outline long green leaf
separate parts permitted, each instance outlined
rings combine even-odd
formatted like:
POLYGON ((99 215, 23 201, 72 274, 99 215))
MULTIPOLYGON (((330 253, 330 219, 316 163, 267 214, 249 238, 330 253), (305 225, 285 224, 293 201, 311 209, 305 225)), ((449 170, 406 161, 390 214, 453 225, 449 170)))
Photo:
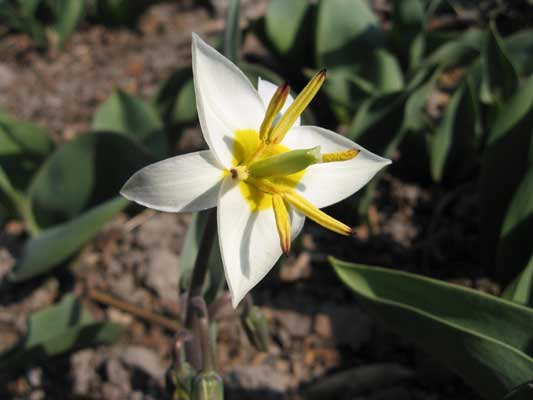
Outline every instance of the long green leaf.
POLYGON ((196 103, 192 75, 192 71, 190 67, 177 69, 168 79, 163 82, 153 99, 153 103, 167 126, 170 127, 170 132, 181 125, 195 122, 197 118, 196 103))
POLYGON ((505 290, 502 295, 502 297, 515 302, 526 305, 533 308, 533 256, 529 261, 529 263, 526 267, 505 290))
POLYGON ((121 90, 117 90, 114 94, 107 99, 98 109, 92 121, 92 129, 96 131, 107 131, 123 134, 143 144, 151 150, 156 156, 163 157, 168 155, 168 147, 167 140, 162 121, 155 108, 140 99, 129 94, 121 90))
POLYGON ((23 367, 29 363, 33 364, 47 361, 51 357, 60 355, 70 351, 94 345, 113 343, 119 338, 123 331, 121 326, 111 323, 95 322, 89 312, 72 294, 67 294, 59 303, 32 314, 29 319, 27 333, 24 339, 12 349, 0 356, 0 369, 4 370, 23 367))
POLYGON ((101 132, 82 135, 64 145, 48 158, 34 178, 29 189, 29 197, 31 201, 34 215, 39 226, 46 228, 68 221, 88 209, 118 195, 120 189, 130 175, 136 171, 154 160, 144 149, 126 136, 117 133, 101 132))
POLYGON ((409 273, 345 262, 331 258, 331 262, 340 279, 353 290, 360 300, 381 318, 393 330, 412 341, 460 375, 470 385, 487 399, 499 400, 513 388, 529 380, 533 374, 532 344, 533 336, 533 310, 484 293, 409 273))
POLYGON ((497 268, 495 261, 502 224, 513 195, 527 170, 530 156, 529 151, 532 141, 533 111, 533 78, 530 78, 500 109, 495 116, 487 140, 487 147, 483 154, 482 167, 480 178, 480 211, 482 250, 482 260, 486 267, 502 280, 508 281, 520 272, 506 267, 497 268))
POLYGON ((516 71, 507 54, 505 49, 505 45, 496 28, 495 24, 492 22, 483 47, 481 60, 482 62, 482 79, 480 93, 480 97, 483 102, 491 104, 500 102, 510 97, 518 85, 518 77, 516 71))
POLYGON ((58 266, 74 254, 80 247, 97 234, 105 223, 128 205, 128 201, 122 197, 117 197, 94 208, 67 222, 45 230, 35 237, 28 240, 23 247, 21 256, 8 276, 9 280, 13 282, 24 281, 43 274, 58 266))
POLYGON ((524 270, 533 258, 533 164, 531 164, 527 172, 524 176, 514 195, 506 212, 502 225, 498 247, 497 264, 499 268, 516 272, 524 270))
POLYGON ((328 0, 319 2, 316 32, 316 55, 318 67, 328 67, 353 63, 357 61, 363 62, 372 51, 384 45, 384 36, 379 26, 377 18, 369 8, 366 2, 362 0, 328 0))
POLYGON ((430 158, 431 162, 431 171, 433 179, 438 182, 450 177, 462 178, 472 169, 476 161, 476 139, 475 134, 477 123, 476 116, 476 93, 474 85, 467 77, 453 95, 447 107, 442 120, 437 128, 431 144, 430 158))
POLYGON ((223 52, 226 57, 235 63, 238 63, 239 59, 239 51, 241 43, 240 16, 240 0, 230 0, 227 13, 224 41, 224 47, 223 52))
POLYGON ((82 0, 77 1, 67 0, 54 0, 55 6, 53 8, 55 16, 55 22, 54 27, 59 39, 58 45, 61 49, 70 35, 75 31, 85 12, 86 6, 86 2, 82 0))
MULTIPOLYGON (((303 49, 297 47, 304 45, 301 42, 305 40, 305 34, 309 27, 309 21, 305 21, 309 16, 311 5, 308 0, 292 0, 288 2, 285 0, 272 0, 268 5, 265 18, 265 27, 268 38, 277 52, 284 57, 288 57, 290 53, 301 53, 303 49)), ((305 51, 309 51, 309 46, 305 46, 305 51)))

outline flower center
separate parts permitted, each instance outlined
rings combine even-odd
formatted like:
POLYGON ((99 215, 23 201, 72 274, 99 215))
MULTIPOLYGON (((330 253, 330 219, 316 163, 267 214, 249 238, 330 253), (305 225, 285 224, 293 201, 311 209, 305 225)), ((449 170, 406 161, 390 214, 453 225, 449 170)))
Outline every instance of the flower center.
POLYGON ((266 145, 260 139, 259 134, 256 130, 247 129, 235 131, 234 142, 232 168, 230 171, 232 178, 239 180, 239 186, 241 193, 253 212, 272 208, 272 193, 269 193, 268 188, 281 192, 287 191, 294 188, 305 174, 305 169, 294 173, 283 176, 273 176, 265 178, 257 178, 262 181, 264 186, 260 189, 248 180, 249 176, 248 169, 252 163, 267 159, 273 156, 289 152, 291 150, 282 144, 272 144, 266 145))

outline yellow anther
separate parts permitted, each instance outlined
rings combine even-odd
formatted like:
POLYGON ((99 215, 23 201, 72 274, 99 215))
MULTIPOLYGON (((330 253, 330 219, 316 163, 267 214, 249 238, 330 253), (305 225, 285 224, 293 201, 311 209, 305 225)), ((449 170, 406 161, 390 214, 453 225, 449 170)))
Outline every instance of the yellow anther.
POLYGON ((286 204, 281 195, 276 194, 272 196, 272 201, 276 224, 280 240, 280 245, 284 254, 288 255, 290 251, 291 241, 291 232, 290 219, 286 204))
POLYGON ((356 157, 360 152, 360 150, 354 149, 350 149, 348 150, 342 151, 322 154, 322 162, 328 163, 327 162, 345 161, 350 160, 356 157))
POLYGON ((269 134, 267 140, 273 143, 280 143, 283 139, 288 131, 309 104, 316 94, 324 82, 326 77, 326 70, 320 70, 311 80, 284 113, 280 119, 272 129, 269 134))
POLYGON ((335 219, 318 209, 307 200, 293 191, 288 191, 283 193, 282 194, 283 198, 290 204, 306 216, 322 226, 334 232, 344 235, 352 235, 353 231, 350 227, 335 219))
POLYGON ((262 141, 266 141, 270 130, 275 119, 280 112, 287 98, 290 91, 290 86, 286 83, 278 87, 271 100, 270 101, 266 111, 265 116, 260 128, 260 138, 262 141))

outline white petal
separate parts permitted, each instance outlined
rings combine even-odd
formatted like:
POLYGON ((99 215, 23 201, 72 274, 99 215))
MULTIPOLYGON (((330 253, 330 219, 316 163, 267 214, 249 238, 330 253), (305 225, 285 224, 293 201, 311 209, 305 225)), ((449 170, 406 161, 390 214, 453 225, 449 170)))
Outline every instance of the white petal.
POLYGON ((206 43, 197 35, 193 33, 192 44, 192 64, 197 107, 199 119, 205 140, 222 165, 226 167, 231 167, 234 131, 250 128, 258 131, 263 118, 265 109, 259 95, 245 75, 235 65, 206 43))
MULTIPOLYGON (((273 210, 269 209, 252 212, 248 204, 241 194, 239 186, 230 178, 226 178, 222 185, 218 206, 218 230, 220 246, 226 279, 232 295, 232 303, 235 308, 244 297, 272 268, 282 253, 280 242, 276 227, 273 210)), ((293 217, 291 231, 295 237, 301 229, 305 218, 298 214, 290 213, 293 217)))
POLYGON ((347 161, 316 164, 309 167, 295 189, 316 206, 320 208, 336 203, 348 197, 360 189, 371 180, 380 169, 392 162, 373 153, 345 137, 329 130, 312 126, 302 126, 293 128, 289 131, 282 143, 292 149, 313 147, 320 145, 322 153, 336 152, 354 148, 360 150, 359 154, 351 160, 347 161))
MULTIPOLYGON (((261 98, 263 102, 265 109, 267 108, 269 103, 277 89, 276 85, 266 80, 264 80, 259 77, 258 82, 258 91, 261 98)), ((277 120, 287 109, 291 105, 294 100, 294 98, 289 94, 279 116, 275 119, 277 120)), ((293 126, 300 126, 301 121, 299 116, 293 126)))
POLYGON ((132 175, 120 191, 122 195, 132 201, 153 209, 170 212, 192 212, 206 209, 216 206, 223 175, 218 163, 211 151, 201 151, 173 157, 147 166, 132 175))

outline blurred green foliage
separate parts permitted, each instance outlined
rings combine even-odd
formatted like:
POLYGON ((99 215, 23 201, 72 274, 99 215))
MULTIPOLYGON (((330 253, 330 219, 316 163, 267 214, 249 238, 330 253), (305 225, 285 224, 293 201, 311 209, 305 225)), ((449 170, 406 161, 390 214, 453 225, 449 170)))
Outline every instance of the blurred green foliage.
POLYGON ((67 39, 76 29, 85 17, 107 25, 124 25, 133 27, 140 16, 149 6, 156 2, 156 0, 0 0, 0 24, 4 24, 10 29, 29 34, 39 47, 47 47, 50 42, 56 43, 59 48, 63 47, 67 39))
MULTIPOLYGON (((328 78, 313 111, 304 116, 304 120, 342 130, 352 139, 376 153, 397 159, 393 171, 423 185, 432 185, 444 193, 459 190, 466 183, 476 187, 479 213, 480 250, 483 270, 505 287, 503 300, 438 281, 409 274, 332 261, 341 279, 397 332, 411 339, 449 366, 487 398, 499 398, 532 376, 531 328, 533 292, 533 30, 509 23, 511 5, 490 9, 491 1, 392 0, 389 14, 378 16, 364 0, 271 0, 264 15, 243 32, 239 30, 239 2, 232 1, 225 36, 216 44, 242 68, 255 85, 259 76, 279 84, 286 80, 298 89, 316 71, 327 67, 328 78), (243 35, 254 33, 269 51, 268 66, 241 59, 239 51, 243 35), (427 107, 437 92, 444 100, 436 113, 427 107), (469 10, 479 10, 479 18, 464 20, 469 10)), ((39 276, 64 263, 114 215, 128 205, 117 193, 129 175, 150 162, 169 156, 184 129, 197 121, 191 68, 178 68, 161 86, 149 103, 119 90, 100 106, 94 116, 91 131, 58 148, 41 127, 14 119, 0 110, 0 220, 22 219, 30 235, 8 280, 13 283, 39 276)), ((53 37, 60 47, 85 16, 110 24, 132 25, 151 1, 96 0, 90 1, 45 0, 0 0, 0 21, 13 30, 26 32, 43 48, 53 37)), ((17 347, 20 354, 57 355, 68 348, 56 344, 77 343, 83 318, 71 319, 49 338, 43 333, 17 347)), ((201 233, 205 227, 205 215, 193 216, 181 257, 185 286, 197 255, 201 233)), ((225 283, 216 246, 211 257, 206 297, 213 300, 225 283)), ((360 215, 365 218, 379 182, 376 178, 356 200, 360 215)), ((58 320, 71 313, 74 302, 70 297, 45 313, 60 313, 58 320)), ((42 314, 29 321, 34 333, 42 331, 42 314)))

